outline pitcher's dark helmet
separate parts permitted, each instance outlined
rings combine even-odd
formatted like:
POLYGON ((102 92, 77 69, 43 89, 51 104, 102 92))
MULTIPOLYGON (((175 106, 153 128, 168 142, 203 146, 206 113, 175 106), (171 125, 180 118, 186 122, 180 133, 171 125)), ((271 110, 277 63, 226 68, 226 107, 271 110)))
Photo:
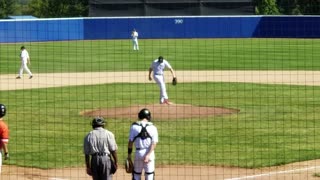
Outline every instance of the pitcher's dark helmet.
POLYGON ((151 121, 151 112, 147 109, 145 108, 141 110, 138 115, 138 118, 141 120, 145 118, 150 121, 151 121))
POLYGON ((4 104, 0 104, 0 118, 4 117, 6 114, 6 108, 4 104))
POLYGON ((92 126, 93 128, 98 127, 104 127, 105 123, 105 121, 103 117, 95 117, 92 121, 92 126))

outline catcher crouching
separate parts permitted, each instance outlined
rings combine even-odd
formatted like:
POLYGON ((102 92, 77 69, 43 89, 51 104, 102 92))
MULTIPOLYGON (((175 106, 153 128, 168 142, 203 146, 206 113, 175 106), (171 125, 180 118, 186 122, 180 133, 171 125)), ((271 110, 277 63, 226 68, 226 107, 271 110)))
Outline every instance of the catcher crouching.
POLYGON ((128 146, 128 156, 125 162, 126 172, 131 174, 132 172, 133 180, 140 180, 144 169, 144 175, 146 180, 153 180, 155 175, 155 149, 158 142, 158 132, 156 127, 151 121, 151 112, 145 108, 140 111, 138 115, 139 121, 135 122, 131 125, 130 130, 128 146), (134 161, 132 164, 132 159, 131 155, 133 150, 133 144, 135 147, 135 152, 134 161), (133 168, 132 166, 133 163, 133 168))

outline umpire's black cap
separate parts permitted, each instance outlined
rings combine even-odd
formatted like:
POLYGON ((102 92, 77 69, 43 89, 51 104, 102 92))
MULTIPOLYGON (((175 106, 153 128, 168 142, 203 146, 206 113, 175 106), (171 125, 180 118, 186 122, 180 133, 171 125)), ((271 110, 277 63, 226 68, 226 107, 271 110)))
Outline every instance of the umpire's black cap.
POLYGON ((105 121, 103 117, 97 116, 99 117, 95 117, 92 121, 92 126, 93 128, 98 127, 103 127, 105 125, 105 121))

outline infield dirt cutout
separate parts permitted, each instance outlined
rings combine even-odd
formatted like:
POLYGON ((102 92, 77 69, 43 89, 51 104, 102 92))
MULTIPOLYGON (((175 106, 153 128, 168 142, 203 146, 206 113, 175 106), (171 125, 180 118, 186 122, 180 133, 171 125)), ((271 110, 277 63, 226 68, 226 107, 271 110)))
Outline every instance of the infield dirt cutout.
MULTIPOLYGON (((288 179, 292 180, 309 179, 320 179, 312 175, 320 172, 320 160, 310 160, 312 161, 297 162, 281 166, 253 169, 234 167, 206 166, 176 165, 156 166, 156 180, 163 180, 237 180, 248 179, 271 180, 279 180, 288 179)), ((40 88, 71 86, 100 84, 111 83, 155 83, 147 81, 147 72, 90 72, 86 73, 68 73, 34 74, 34 78, 30 80, 26 78, 15 80, 15 74, 0 75, 0 91, 40 88)), ((273 84, 302 85, 305 86, 320 86, 320 71, 187 71, 177 71, 178 83, 209 82, 233 82, 250 83, 273 84)), ((119 113, 116 108, 85 111, 84 113, 89 116, 99 115, 104 116, 105 113, 115 116, 119 116, 137 119, 137 113, 140 109, 145 107, 150 109, 154 119, 173 119, 193 118, 192 114, 196 117, 202 117, 232 114, 239 110, 219 107, 197 107, 186 104, 164 105, 147 104, 123 108, 119 113), (160 114, 157 113, 164 112, 160 114)), ((3 165, 0 180, 87 180, 92 179, 85 173, 85 167, 50 169, 44 169, 24 167, 20 167, 9 165, 3 165)), ((113 180, 126 180, 131 179, 131 174, 126 174, 120 161, 120 166, 117 172, 114 176, 113 180)), ((170 80, 170 75, 165 78, 170 80)))
POLYGON ((86 116, 94 117, 95 116, 101 116, 107 118, 130 118, 134 120, 137 119, 137 114, 142 108, 146 108, 150 110, 152 115, 152 119, 159 120, 179 119, 192 118, 205 118, 209 116, 217 116, 233 114, 238 112, 241 110, 219 107, 194 106, 187 104, 173 104, 169 105, 165 104, 147 104, 145 105, 136 105, 128 107, 114 108, 103 108, 95 110, 81 112, 80 114, 86 116))

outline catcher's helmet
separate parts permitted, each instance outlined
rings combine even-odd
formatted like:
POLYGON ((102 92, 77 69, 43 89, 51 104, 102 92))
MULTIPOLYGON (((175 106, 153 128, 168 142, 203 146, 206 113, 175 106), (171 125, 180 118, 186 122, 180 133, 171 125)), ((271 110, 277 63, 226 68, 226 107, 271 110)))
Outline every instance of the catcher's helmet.
POLYGON ((138 115, 138 118, 141 120, 145 118, 149 120, 150 122, 151 120, 151 112, 147 109, 145 108, 141 110, 138 115))
POLYGON ((0 104, 0 118, 1 118, 6 115, 6 108, 4 104, 0 104))
POLYGON ((93 128, 97 127, 101 127, 105 125, 105 121, 103 117, 95 117, 92 121, 92 126, 93 128))
POLYGON ((159 55, 158 62, 162 63, 163 62, 163 58, 164 57, 160 56, 159 55))

